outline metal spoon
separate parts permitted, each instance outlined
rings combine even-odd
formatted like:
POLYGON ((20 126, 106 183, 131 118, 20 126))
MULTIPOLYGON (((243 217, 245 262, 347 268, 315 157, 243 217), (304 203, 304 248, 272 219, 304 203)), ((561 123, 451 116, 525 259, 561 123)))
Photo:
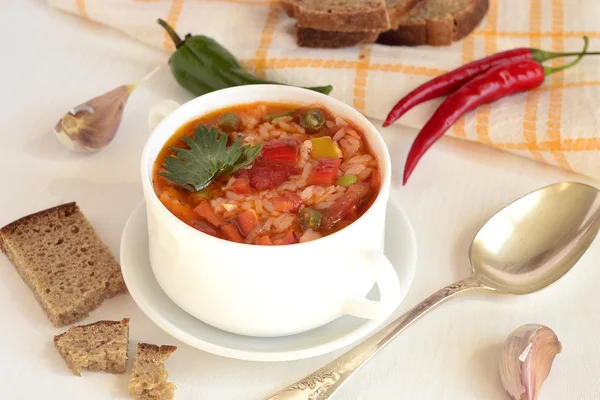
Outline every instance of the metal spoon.
POLYGON ((600 229, 600 192, 595 188, 581 183, 563 182, 546 187, 531 193, 509 205, 492 217, 482 228, 476 236, 470 247, 471 276, 441 289, 356 347, 312 374, 272 396, 267 400, 324 400, 329 398, 358 370, 380 350, 406 328, 424 314, 450 298, 467 291, 476 289, 509 294, 529 294, 545 288, 559 279, 573 267, 589 247, 600 229))

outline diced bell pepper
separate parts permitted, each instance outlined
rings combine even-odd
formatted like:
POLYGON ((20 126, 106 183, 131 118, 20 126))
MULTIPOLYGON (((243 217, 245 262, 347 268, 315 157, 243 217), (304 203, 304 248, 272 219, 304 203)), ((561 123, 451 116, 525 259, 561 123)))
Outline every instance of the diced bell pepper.
POLYGON ((329 136, 324 136, 317 138, 311 139, 312 146, 311 155, 312 159, 329 158, 341 158, 343 154, 341 150, 335 141, 329 136))

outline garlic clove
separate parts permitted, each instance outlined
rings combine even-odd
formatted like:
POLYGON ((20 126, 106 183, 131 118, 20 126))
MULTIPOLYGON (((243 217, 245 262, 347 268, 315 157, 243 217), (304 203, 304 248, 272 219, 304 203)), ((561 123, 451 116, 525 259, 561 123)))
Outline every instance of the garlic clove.
POLYGON ((99 150, 109 144, 115 136, 121 121, 124 107, 131 92, 135 87, 134 83, 121 86, 94 98, 76 107, 64 115, 55 127, 55 132, 60 141, 71 150, 83 152, 91 152, 99 150))
POLYGON ((521 327, 512 332, 506 340, 503 346, 499 365, 501 383, 512 400, 537 400, 542 385, 549 373, 555 356, 562 351, 562 346, 555 333, 548 327, 536 324, 529 324, 521 327))
POLYGON ((53 129, 61 143, 71 150, 82 152, 92 152, 102 149, 110 143, 116 134, 122 119, 123 111, 129 97, 138 84, 150 78, 159 68, 158 66, 149 74, 137 82, 120 86, 77 106, 63 116, 53 129))

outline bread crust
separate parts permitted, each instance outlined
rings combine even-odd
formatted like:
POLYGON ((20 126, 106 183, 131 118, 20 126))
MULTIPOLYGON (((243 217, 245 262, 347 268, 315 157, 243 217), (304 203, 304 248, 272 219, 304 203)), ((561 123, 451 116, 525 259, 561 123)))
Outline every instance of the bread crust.
MULTIPOLYGON (((378 38, 377 43, 398 46, 416 46, 421 45, 442 46, 449 45, 456 41, 460 40, 472 32, 479 24, 487 12, 489 5, 489 0, 473 0, 471 4, 460 11, 448 14, 441 18, 429 19, 416 23, 412 23, 410 15, 403 19, 399 24, 397 28, 382 33, 378 38)), ((420 3, 410 14, 419 12, 419 7, 425 7, 426 3, 420 3)))
POLYGON ((80 211, 75 202, 70 202, 33 213, 18 219, 8 224, 0 229, 0 249, 8 256, 5 241, 5 237, 14 232, 20 225, 45 217, 53 212, 63 210, 67 216, 80 211))
MULTIPOLYGON (((300 22, 296 9, 289 3, 284 2, 283 6, 289 16, 297 20, 297 44, 302 47, 323 48, 336 48, 349 47, 364 43, 371 43, 377 41, 378 35, 386 29, 362 29, 350 24, 345 25, 343 30, 334 30, 330 24, 324 29, 317 28, 309 21, 300 22), (305 27, 303 23, 307 24, 305 27)), ((406 0, 401 5, 387 10, 391 27, 395 26, 402 17, 415 6, 419 3, 426 0, 406 0)))
POLYGON ((159 346, 154 344, 145 343, 141 342, 143 343, 138 343, 138 351, 141 350, 148 352, 153 352, 160 353, 164 355, 169 355, 173 353, 173 352, 177 350, 177 346, 171 345, 163 345, 159 346))
POLYGON ((385 1, 381 0, 379 6, 369 8, 367 10, 359 8, 352 8, 345 10, 314 9, 303 5, 301 0, 284 0, 283 5, 284 9, 289 16, 296 19, 297 24, 299 27, 340 32, 370 31, 377 30, 382 31, 391 28, 388 12, 385 5, 385 1))
MULTIPOLYGON (((124 325, 128 325, 130 320, 129 318, 124 318, 120 321, 102 320, 93 323, 82 325, 78 325, 71 328, 87 328, 97 326, 103 326, 101 325, 108 326, 119 325, 123 324, 124 325)), ((59 342, 62 337, 66 334, 67 334, 69 330, 67 330, 61 334, 57 335, 54 336, 54 343, 55 343, 59 342)))

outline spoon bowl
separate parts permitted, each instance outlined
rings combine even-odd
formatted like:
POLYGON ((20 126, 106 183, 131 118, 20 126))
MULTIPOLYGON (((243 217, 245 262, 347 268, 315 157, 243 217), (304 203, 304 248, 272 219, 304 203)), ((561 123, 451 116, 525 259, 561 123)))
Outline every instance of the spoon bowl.
POLYGON ((535 191, 515 201, 496 214, 484 225, 476 236, 470 248, 470 259, 474 278, 491 289, 504 293, 517 294, 525 294, 535 292, 544 288, 555 282, 570 270, 582 256, 596 236, 600 227, 600 191, 591 186, 573 182, 562 182, 535 191))
POLYGON ((274 395, 267 400, 325 400, 335 393, 346 381, 378 352, 415 321, 440 304, 462 293, 473 290, 483 290, 518 295, 536 292, 552 284, 567 273, 577 262, 589 247, 600 229, 600 190, 582 183, 562 182, 535 191, 515 201, 494 215, 480 230, 470 247, 470 256, 472 275, 437 291, 365 341, 312 374, 274 395))

